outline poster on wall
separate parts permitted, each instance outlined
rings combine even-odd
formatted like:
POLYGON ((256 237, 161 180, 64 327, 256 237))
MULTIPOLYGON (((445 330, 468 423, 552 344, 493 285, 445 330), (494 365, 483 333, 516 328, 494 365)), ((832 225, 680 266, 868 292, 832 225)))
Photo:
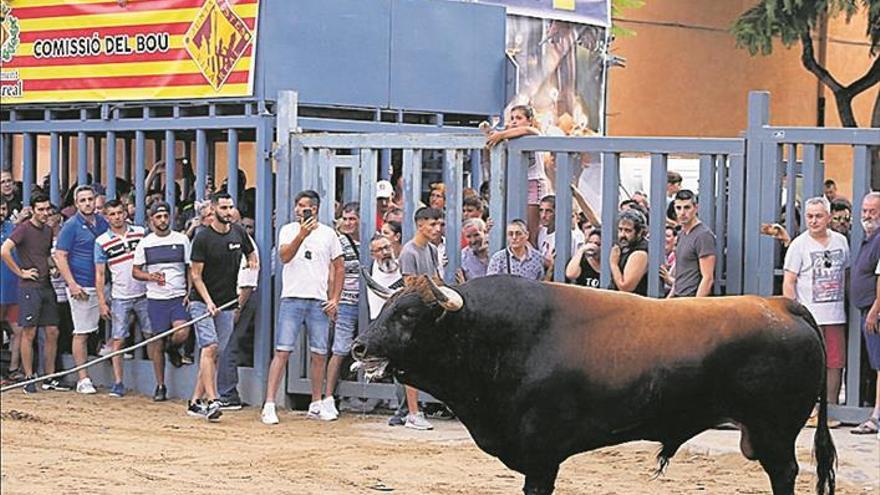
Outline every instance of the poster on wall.
POLYGON ((489 3, 506 6, 509 14, 547 18, 606 27, 610 25, 610 0, 477 0, 483 3, 489 3))
POLYGON ((259 0, 127 0, 96 2, 88 0, 0 0, 0 104, 206 98, 249 96, 253 94, 257 20, 259 0))
MULTIPOLYGON (((554 19, 508 15, 506 52, 515 68, 516 93, 507 106, 526 104, 532 107, 541 130, 545 135, 588 136, 603 133, 603 119, 605 70, 604 57, 607 31, 602 27, 554 19)), ((593 200, 595 209, 601 211, 601 166, 599 158, 583 154, 580 173, 574 173, 575 182, 584 195, 593 200)), ((547 172, 552 178, 552 170, 547 172)))

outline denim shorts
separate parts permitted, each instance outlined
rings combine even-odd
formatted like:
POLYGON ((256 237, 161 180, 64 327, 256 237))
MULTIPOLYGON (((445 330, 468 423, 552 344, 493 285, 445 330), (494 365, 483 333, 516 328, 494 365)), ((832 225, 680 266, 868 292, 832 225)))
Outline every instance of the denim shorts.
POLYGON ((353 339, 357 329, 359 313, 359 306, 350 304, 339 304, 338 309, 337 317, 335 322, 332 349, 333 354, 339 356, 345 356, 349 354, 351 350, 353 339))
POLYGON ((141 332, 145 334, 153 334, 148 311, 148 307, 147 300, 145 296, 126 299, 111 299, 112 326, 112 339, 121 340, 127 339, 129 335, 130 321, 129 316, 133 314, 136 319, 141 332))
MULTIPOLYGON (((194 325, 198 347, 202 349, 211 345, 218 345, 218 353, 222 353, 228 344, 234 329, 234 310, 225 310, 218 313, 212 317, 207 317, 196 322, 194 325)), ((193 319, 198 318, 208 313, 207 306, 204 302, 196 301, 192 301, 189 306, 190 313, 193 319)))
POLYGON ((151 324, 151 329, 154 334, 161 333, 173 328, 175 322, 185 322, 189 320, 190 316, 187 312, 183 304, 183 296, 170 299, 147 299, 148 316, 151 324))
POLYGON ((330 322, 329 318, 322 309, 323 301, 315 299, 287 298, 282 298, 279 306, 275 337, 275 350, 289 352, 293 351, 303 327, 307 327, 309 350, 314 353, 326 355, 328 348, 329 326, 330 322))

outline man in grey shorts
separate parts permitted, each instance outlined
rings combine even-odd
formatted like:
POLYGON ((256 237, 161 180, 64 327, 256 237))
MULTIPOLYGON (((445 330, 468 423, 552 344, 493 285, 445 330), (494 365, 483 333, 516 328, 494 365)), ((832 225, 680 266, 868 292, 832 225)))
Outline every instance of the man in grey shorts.
MULTIPOLYGON (((94 247, 95 278, 99 308, 101 317, 112 322, 112 351, 121 350, 129 334, 129 317, 134 315, 142 332, 147 335, 152 333, 147 307, 146 292, 146 283, 133 278, 132 273, 134 251, 145 235, 144 227, 130 225, 126 222, 127 216, 125 207, 121 201, 113 199, 105 204, 104 213, 111 227, 96 239, 94 247), (109 306, 105 296, 105 270, 109 266, 111 287, 111 301, 109 306)), ((114 382, 108 395, 121 398, 124 394, 122 355, 112 357, 114 382)), ((164 383, 163 374, 165 370, 157 369, 154 362, 154 371, 157 377, 157 382, 164 383)))

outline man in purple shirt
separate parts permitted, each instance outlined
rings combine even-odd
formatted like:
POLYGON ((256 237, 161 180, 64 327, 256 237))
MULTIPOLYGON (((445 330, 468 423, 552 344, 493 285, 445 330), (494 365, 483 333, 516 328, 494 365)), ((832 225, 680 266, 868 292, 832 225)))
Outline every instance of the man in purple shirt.
POLYGON ((875 302, 877 281, 876 269, 880 258, 880 192, 869 192, 862 201, 861 221, 865 236, 851 270, 849 295, 853 304, 861 311, 861 325, 871 368, 877 372, 877 392, 873 409, 869 418, 850 432, 857 434, 877 434, 880 423, 880 334, 877 330, 877 322, 868 322, 867 317, 870 309, 875 302))

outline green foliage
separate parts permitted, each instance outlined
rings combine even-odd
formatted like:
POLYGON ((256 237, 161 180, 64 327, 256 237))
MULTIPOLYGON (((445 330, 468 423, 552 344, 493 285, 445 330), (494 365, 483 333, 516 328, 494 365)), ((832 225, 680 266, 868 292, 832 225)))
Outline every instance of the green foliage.
POLYGON ((876 53, 880 45, 880 0, 759 0, 756 4, 743 13, 735 22, 731 29, 738 47, 747 49, 753 56, 759 53, 766 55, 772 53, 774 39, 779 39, 784 46, 789 47, 799 41, 804 33, 808 34, 818 23, 824 13, 830 18, 840 15, 845 15, 847 21, 857 14, 863 13, 867 15, 868 23, 866 35, 870 40, 872 54, 876 53))
MULTIPOLYGON (((623 14, 624 9, 637 9, 643 7, 646 1, 642 0, 612 0, 611 7, 612 18, 618 17, 623 14)), ((612 33, 615 37, 632 36, 636 36, 636 31, 613 24, 612 27, 612 33)))

